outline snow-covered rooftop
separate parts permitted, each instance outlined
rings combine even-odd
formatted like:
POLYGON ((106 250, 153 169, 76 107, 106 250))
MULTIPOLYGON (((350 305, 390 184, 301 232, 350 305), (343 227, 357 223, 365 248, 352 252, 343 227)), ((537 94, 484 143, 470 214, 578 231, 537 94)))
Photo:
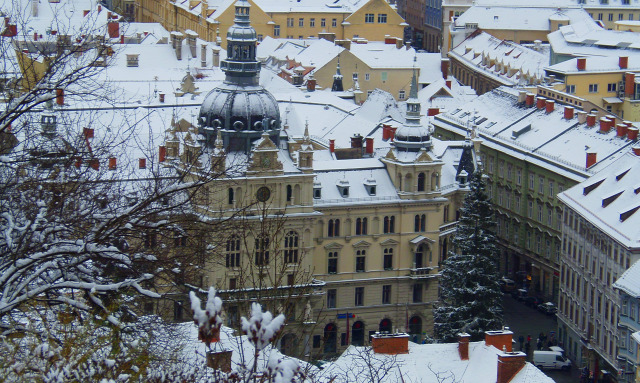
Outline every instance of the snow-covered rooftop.
POLYGON ((584 55, 593 56, 633 56, 640 55, 640 33, 635 32, 606 30, 601 27, 592 20, 586 20, 586 21, 563 26, 557 31, 548 34, 548 40, 555 54, 571 55, 578 56, 584 55))
POLYGON ((588 127, 586 123, 579 123, 576 116, 571 120, 564 119, 564 106, 558 103, 551 113, 546 113, 545 109, 528 108, 517 103, 517 91, 505 87, 501 87, 478 97, 472 101, 456 109, 436 116, 433 123, 440 126, 446 126, 465 136, 475 123, 477 133, 482 139, 484 145, 508 152, 512 156, 531 162, 577 181, 581 181, 622 155, 622 151, 634 144, 630 139, 616 137, 616 129, 612 129, 607 133, 600 133, 598 126, 588 127), (586 154, 589 150, 597 152, 598 163, 586 170, 586 154))
POLYGON ((543 7, 527 5, 519 6, 508 6, 503 4, 497 5, 492 5, 482 6, 476 5, 472 6, 455 20, 454 25, 455 28, 464 28, 467 23, 477 24, 477 28, 484 30, 515 30, 550 31, 550 19, 559 17, 566 18, 568 22, 572 24, 592 19, 584 9, 577 6, 564 8, 560 8, 556 5, 551 5, 543 7))
POLYGON ((636 261, 629 269, 625 271, 622 275, 612 286, 623 291, 627 294, 635 298, 640 298, 640 261, 636 261))
MULTIPOLYGON (((380 383, 405 381, 410 382, 433 383, 441 382, 444 376, 453 377, 452 381, 463 383, 495 383, 497 379, 498 355, 502 352, 492 346, 488 346, 483 342, 469 342, 469 360, 460 360, 457 343, 437 344, 416 344, 409 341, 409 353, 396 355, 374 354, 371 350, 359 347, 350 346, 335 362, 328 365, 320 372, 320 376, 327 379, 335 378, 335 382, 346 382, 350 377, 359 372, 365 376, 370 371, 365 364, 369 363, 378 369, 386 367, 385 373, 376 375, 374 379, 380 383)), ((529 362, 512 378, 511 383, 550 383, 554 381, 529 362)))
POLYGON ((616 160, 609 163, 594 175, 562 193, 557 196, 564 204, 624 246, 634 249, 640 248, 640 213, 635 210, 640 209, 640 157, 634 154, 628 148, 616 160))
MULTIPOLYGON (((544 69, 551 72, 570 74, 570 73, 601 72, 615 72, 640 71, 640 54, 628 58, 628 66, 625 68, 620 68, 619 63, 619 57, 615 55, 599 57, 601 56, 586 57, 586 66, 584 70, 579 70, 577 67, 577 62, 578 58, 574 58, 545 68, 544 69)), ((638 37, 640 39, 640 33, 638 37)))
POLYGON ((541 79, 545 76, 542 67, 549 63, 549 56, 537 51, 509 41, 499 39, 485 32, 469 37, 448 53, 475 71, 481 71, 485 76, 489 76, 506 85, 516 85, 521 82, 527 83, 527 79, 541 79))

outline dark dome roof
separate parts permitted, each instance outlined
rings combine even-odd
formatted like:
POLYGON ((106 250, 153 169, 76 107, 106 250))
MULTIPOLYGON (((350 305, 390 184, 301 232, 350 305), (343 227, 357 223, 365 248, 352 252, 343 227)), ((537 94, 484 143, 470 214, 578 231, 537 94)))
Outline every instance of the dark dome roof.
POLYGON ((280 115, 277 100, 266 90, 260 86, 242 86, 225 83, 221 86, 212 90, 205 98, 201 106, 199 122, 201 127, 207 127, 215 129, 220 128, 224 130, 249 131, 257 131, 279 129, 280 115), (265 123, 270 125, 264 127, 265 123))

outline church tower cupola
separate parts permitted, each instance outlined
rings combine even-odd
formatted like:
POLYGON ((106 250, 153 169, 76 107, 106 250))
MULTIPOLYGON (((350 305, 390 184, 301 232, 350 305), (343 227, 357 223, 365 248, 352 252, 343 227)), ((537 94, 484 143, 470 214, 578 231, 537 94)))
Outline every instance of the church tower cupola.
POLYGON ((415 56, 414 58, 414 67, 410 90, 410 96, 406 103, 406 116, 405 123, 396 132, 394 140, 395 146, 398 151, 419 152, 423 147, 428 151, 431 147, 430 132, 429 128, 421 124, 421 106, 418 97, 418 92, 417 71, 415 68, 415 56))
POLYGON ((226 74, 224 83, 210 92, 203 101, 198 120, 199 128, 198 132, 204 136, 207 147, 214 148, 220 130, 225 152, 241 151, 247 153, 251 151, 252 145, 266 133, 275 144, 279 144, 281 123, 278 103, 272 94, 259 85, 260 62, 256 58, 257 35, 250 23, 250 3, 246 0, 236 0, 235 5, 235 24, 227 31, 227 57, 221 61, 221 68, 226 74))

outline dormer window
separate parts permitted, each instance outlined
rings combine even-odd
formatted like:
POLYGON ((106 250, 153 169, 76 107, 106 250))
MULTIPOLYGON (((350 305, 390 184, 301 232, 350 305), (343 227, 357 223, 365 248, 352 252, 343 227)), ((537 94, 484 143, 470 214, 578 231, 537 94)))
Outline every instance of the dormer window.
POLYGON ((139 65, 139 55, 137 54, 127 54, 126 57, 127 63, 127 67, 138 67, 139 65))
POLYGON ((377 192, 377 187, 376 180, 374 179, 366 179, 364 183, 364 186, 369 196, 375 196, 377 192))
POLYGON ((349 197, 349 181, 345 179, 338 181, 338 184, 336 185, 342 197, 345 198, 349 197))
POLYGON ((319 182, 314 182, 313 187, 313 198, 316 199, 320 199, 322 198, 321 185, 319 182))

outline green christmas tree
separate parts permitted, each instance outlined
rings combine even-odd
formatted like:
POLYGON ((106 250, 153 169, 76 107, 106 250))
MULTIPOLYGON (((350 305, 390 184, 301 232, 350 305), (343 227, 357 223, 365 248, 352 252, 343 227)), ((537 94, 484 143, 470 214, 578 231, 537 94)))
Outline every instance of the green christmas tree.
POLYGON ((460 214, 457 231, 452 241, 454 249, 444 262, 440 280, 440 303, 434 312, 435 329, 436 337, 442 341, 449 342, 457 339, 458 333, 463 332, 470 334, 472 340, 482 340, 486 331, 500 329, 503 323, 501 294, 499 283, 498 261, 499 253, 496 243, 495 226, 493 209, 485 192, 485 183, 480 172, 476 170, 471 177, 469 186, 471 191, 466 195, 460 214))

